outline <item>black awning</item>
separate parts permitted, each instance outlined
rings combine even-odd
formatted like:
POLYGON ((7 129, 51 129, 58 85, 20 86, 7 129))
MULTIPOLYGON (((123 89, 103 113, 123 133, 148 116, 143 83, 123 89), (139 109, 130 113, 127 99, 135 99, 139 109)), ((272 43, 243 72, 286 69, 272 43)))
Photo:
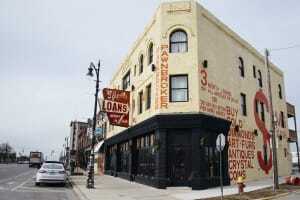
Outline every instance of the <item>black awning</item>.
POLYGON ((165 129, 188 128, 200 128, 212 132, 224 133, 224 135, 227 135, 231 124, 231 122, 227 120, 209 115, 203 114, 172 114, 156 115, 138 124, 123 131, 118 134, 106 139, 104 145, 108 146, 129 140, 136 137, 156 130, 157 129, 165 129))

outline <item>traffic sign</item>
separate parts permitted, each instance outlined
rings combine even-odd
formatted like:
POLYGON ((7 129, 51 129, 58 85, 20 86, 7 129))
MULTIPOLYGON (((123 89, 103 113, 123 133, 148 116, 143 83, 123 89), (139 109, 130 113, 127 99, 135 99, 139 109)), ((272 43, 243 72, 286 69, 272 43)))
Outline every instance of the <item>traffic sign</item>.
POLYGON ((216 143, 216 147, 218 151, 223 151, 225 145, 225 141, 226 139, 223 133, 221 133, 217 136, 216 143))

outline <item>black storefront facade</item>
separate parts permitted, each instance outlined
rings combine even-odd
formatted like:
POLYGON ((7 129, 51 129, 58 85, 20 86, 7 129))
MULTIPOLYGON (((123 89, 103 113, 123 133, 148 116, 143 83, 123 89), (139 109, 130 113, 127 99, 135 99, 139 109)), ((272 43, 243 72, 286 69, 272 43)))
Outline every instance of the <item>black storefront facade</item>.
MULTIPOLYGON (((171 186, 188 186, 194 189, 203 189, 219 185, 219 167, 220 163, 219 158, 219 153, 216 149, 216 138, 219 133, 223 133, 226 137, 230 127, 230 122, 219 118, 202 114, 166 114, 164 115, 156 115, 110 138, 105 141, 105 174, 119 177, 145 184, 159 188, 165 188, 171 186)), ((223 182, 226 186, 230 184, 228 169, 228 142, 222 152, 223 176, 224 174, 223 182)))

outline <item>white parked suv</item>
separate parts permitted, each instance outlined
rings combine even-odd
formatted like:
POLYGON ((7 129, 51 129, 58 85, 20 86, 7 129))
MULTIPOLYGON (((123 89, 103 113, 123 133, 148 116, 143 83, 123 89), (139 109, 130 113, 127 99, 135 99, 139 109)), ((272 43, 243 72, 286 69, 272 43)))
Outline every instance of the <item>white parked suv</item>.
POLYGON ((39 185, 42 183, 58 183, 64 185, 65 185, 67 177, 67 175, 63 164, 58 162, 45 162, 38 171, 36 175, 36 178, 35 185, 39 185))

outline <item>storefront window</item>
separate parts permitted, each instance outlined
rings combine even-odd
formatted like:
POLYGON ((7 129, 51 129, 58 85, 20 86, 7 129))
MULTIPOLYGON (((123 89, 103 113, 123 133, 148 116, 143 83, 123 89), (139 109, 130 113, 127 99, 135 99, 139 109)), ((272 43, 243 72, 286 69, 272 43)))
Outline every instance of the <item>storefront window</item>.
POLYGON ((123 172, 129 172, 129 156, 130 154, 128 146, 129 145, 128 142, 126 142, 120 145, 120 171, 123 172))
POLYGON ((137 168, 138 175, 151 177, 155 175, 155 160, 154 141, 154 133, 149 135, 143 136, 137 139, 137 141, 140 140, 142 145, 138 149, 138 162, 137 160, 138 166, 138 170, 137 168))

